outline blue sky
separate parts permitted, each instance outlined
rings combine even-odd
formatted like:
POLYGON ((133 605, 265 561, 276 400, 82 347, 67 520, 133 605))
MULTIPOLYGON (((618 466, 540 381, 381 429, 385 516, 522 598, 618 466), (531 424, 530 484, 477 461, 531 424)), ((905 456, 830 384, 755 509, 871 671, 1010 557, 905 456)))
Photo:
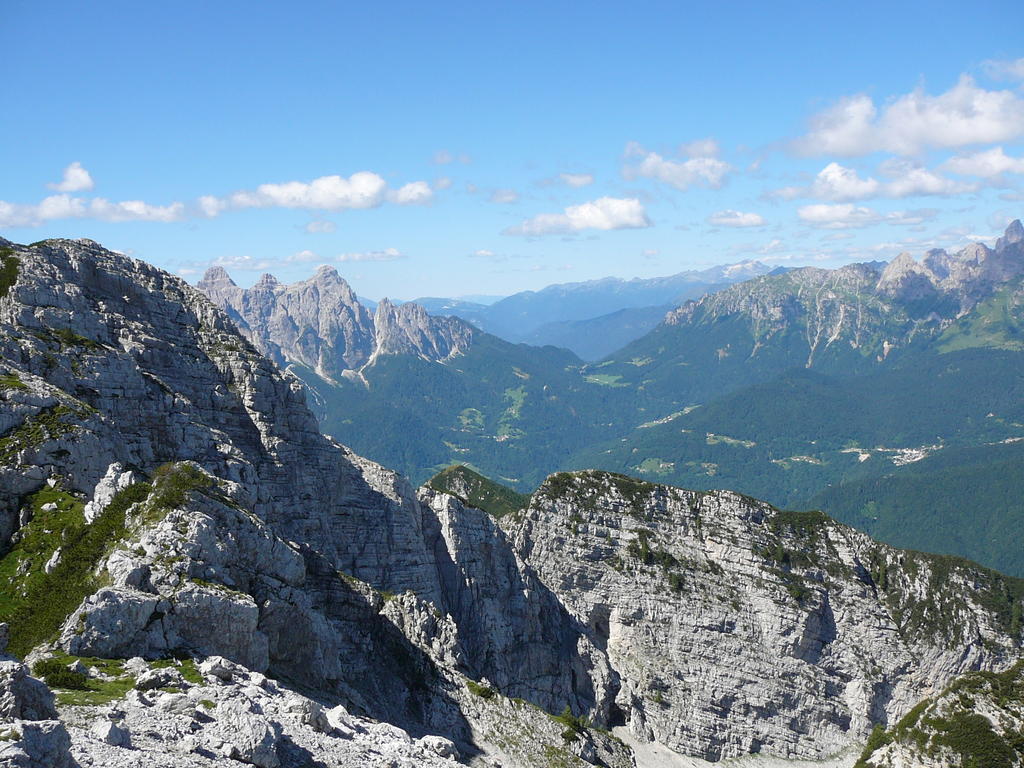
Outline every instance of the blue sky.
POLYGON ((267 270, 286 280, 302 279, 321 263, 333 263, 361 294, 376 298, 507 293, 571 280, 658 275, 751 258, 782 264, 836 264, 994 237, 1007 221, 1024 214, 1024 11, 1019 2, 927 3, 597 3, 69 2, 3 0, 0 17, 6 40, 1 73, 5 117, 0 123, 0 235, 23 243, 54 236, 90 238, 196 280, 209 264, 223 264, 243 286, 267 270))

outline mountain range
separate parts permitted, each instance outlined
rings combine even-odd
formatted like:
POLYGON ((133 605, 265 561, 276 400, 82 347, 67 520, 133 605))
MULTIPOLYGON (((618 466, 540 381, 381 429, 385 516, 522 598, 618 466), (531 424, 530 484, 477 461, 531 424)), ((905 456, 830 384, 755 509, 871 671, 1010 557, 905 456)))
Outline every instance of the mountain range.
POLYGON ((526 291, 514 294, 488 305, 449 299, 427 298, 413 300, 432 314, 460 317, 480 329, 512 342, 525 342, 536 346, 553 345, 569 349, 585 360, 599 359, 642 335, 659 323, 667 311, 687 300, 736 282, 768 273, 770 268, 756 260, 698 270, 689 270, 665 277, 624 279, 611 277, 576 283, 554 284, 538 291, 526 291))
MULTIPOLYGON (((420 488, 319 432, 300 381, 261 353, 236 319, 181 279, 86 240, 47 240, 27 247, 0 240, 0 525, 5 543, 0 563, 0 642, 0 765, 59 768, 92 765, 209 768, 237 763, 272 768, 338 765, 652 767, 690 757, 713 761, 750 755, 851 764, 863 751, 863 765, 942 765, 952 754, 966 766, 993 753, 1019 762, 1017 671, 1021 655, 1024 583, 964 560, 892 548, 819 512, 785 511, 733 491, 691 491, 597 470, 552 473, 528 496, 512 494, 466 469, 447 471, 420 488), (946 737, 965 728, 982 739, 972 746, 946 737), (989 720, 990 703, 1009 714, 989 720)), ((477 343, 443 362, 420 358, 444 349, 429 344, 376 354, 390 339, 420 338, 386 314, 374 318, 375 346, 358 373, 366 378, 385 361, 409 358, 444 366, 468 356, 477 343)), ((333 349, 366 350, 340 323, 333 349)), ((290 299, 270 315, 284 324, 300 310, 290 299)), ((297 345, 319 361, 325 346, 297 345)))
POLYGON ((1024 576, 1024 558, 1006 534, 1021 525, 1024 507, 1011 490, 1021 477, 1021 317, 1024 229, 1015 221, 992 248, 976 243, 954 253, 930 250, 920 262, 903 253, 891 262, 777 271, 727 286, 673 309, 656 328, 597 363, 585 363, 568 351, 509 343, 451 318, 433 318, 409 303, 397 308, 411 320, 378 330, 342 280, 330 271, 292 287, 237 289, 221 271, 211 272, 199 286, 232 315, 256 346, 305 379, 323 430, 421 482, 451 463, 466 464, 521 491, 532 491, 551 470, 595 467, 695 488, 734 488, 791 508, 819 507, 894 544, 967 556, 1024 576), (333 326, 339 317, 362 318, 359 351, 350 364, 333 351, 351 347, 333 326), (324 320, 307 315, 317 295, 323 295, 324 320), (379 354, 373 349, 410 350, 410 354, 379 354), (295 343, 299 328, 309 337, 304 346, 295 343))

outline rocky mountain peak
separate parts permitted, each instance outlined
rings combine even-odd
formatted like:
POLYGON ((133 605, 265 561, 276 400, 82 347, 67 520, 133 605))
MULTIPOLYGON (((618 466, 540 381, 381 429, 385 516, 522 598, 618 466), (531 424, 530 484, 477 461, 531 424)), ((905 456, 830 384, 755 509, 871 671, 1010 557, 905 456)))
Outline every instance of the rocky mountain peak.
POLYGON ((199 284, 210 286, 224 284, 232 286, 236 285, 226 270, 221 266, 212 266, 206 270, 199 284))
POLYGON ((254 290, 273 290, 281 285, 280 281, 273 275, 269 273, 263 273, 253 286, 254 290))
POLYGON ((1024 242, 1024 226, 1019 219, 1014 219, 1007 227, 1003 236, 998 239, 995 246, 995 250, 999 252, 1016 243, 1024 242))
POLYGON ((411 302, 395 305, 386 298, 378 303, 374 317, 377 350, 375 354, 412 354, 428 360, 445 360, 468 349, 475 332, 473 327, 455 316, 431 317, 421 305, 411 302))
POLYGON ((239 289, 222 269, 214 274, 212 269, 196 287, 227 312, 258 349, 283 367, 295 363, 311 369, 323 378, 336 381, 356 372, 383 354, 412 354, 433 360, 444 360, 467 349, 473 337, 473 328, 457 318, 433 318, 419 304, 407 303, 396 306, 384 298, 372 314, 359 300, 349 284, 332 265, 321 265, 309 279, 286 285, 267 273, 250 289, 239 289))
POLYGON ((877 284, 876 289, 879 293, 906 301, 917 300, 936 293, 937 276, 923 264, 918 262, 907 252, 902 252, 885 267, 877 284))

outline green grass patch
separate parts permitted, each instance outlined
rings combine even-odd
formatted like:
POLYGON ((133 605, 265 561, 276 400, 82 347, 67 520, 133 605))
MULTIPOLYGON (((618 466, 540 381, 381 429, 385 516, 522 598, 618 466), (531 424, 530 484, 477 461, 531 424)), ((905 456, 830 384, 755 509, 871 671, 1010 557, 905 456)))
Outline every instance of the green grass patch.
POLYGON ((70 417, 80 415, 68 406, 61 404, 41 410, 30 416, 21 424, 0 438, 0 462, 8 463, 16 458, 19 453, 26 449, 38 447, 48 441, 60 438, 74 431, 78 427, 65 421, 70 417))
POLYGON ((60 653, 55 656, 38 662, 33 669, 33 674, 41 678, 55 691, 58 703, 64 706, 101 706, 123 697, 135 684, 135 678, 124 672, 124 659, 106 659, 91 657, 76 657, 60 653), (113 679, 105 680, 89 677, 81 673, 74 672, 67 667, 77 661, 81 662, 88 669, 94 668, 113 679))
POLYGON ((28 390, 28 386, 23 383, 17 374, 5 374, 0 376, 0 389, 7 390, 15 389, 16 390, 28 390))
POLYGON ((84 674, 73 670, 64 662, 56 658, 49 658, 38 662, 33 668, 33 673, 44 681, 49 687, 70 690, 87 690, 88 677, 84 674))
POLYGON ((529 504, 530 496, 516 492, 462 465, 453 465, 443 470, 433 477, 427 484, 430 488, 459 498, 465 505, 480 509, 497 518, 525 508, 529 504))
POLYGON ((213 486, 213 479, 192 464, 171 462, 160 466, 153 474, 153 493, 147 505, 153 513, 163 517, 167 512, 185 505, 189 492, 208 490, 213 486))
POLYGON ((44 488, 27 498, 33 509, 33 519, 21 530, 21 538, 0 561, 0 620, 10 624, 10 652, 23 657, 35 646, 54 637, 66 619, 84 599, 101 585, 92 574, 100 560, 126 533, 126 512, 130 505, 145 500, 150 486, 141 482, 117 493, 105 511, 88 526, 85 522, 82 502, 59 488, 44 488), (60 560, 48 575, 42 567, 59 547, 61 551, 60 560), (54 509, 42 509, 52 504, 54 509))
POLYGON ((471 693, 484 699, 492 699, 497 693, 494 689, 490 687, 468 679, 466 683, 467 688, 471 693))
POLYGON ((585 381, 594 384, 611 387, 626 387, 631 386, 627 383, 620 383, 621 375, 615 374, 591 374, 584 377, 585 381))
POLYGON ((10 248, 0 248, 0 298, 7 296, 16 282, 20 267, 20 261, 17 257, 13 255, 14 251, 10 248))

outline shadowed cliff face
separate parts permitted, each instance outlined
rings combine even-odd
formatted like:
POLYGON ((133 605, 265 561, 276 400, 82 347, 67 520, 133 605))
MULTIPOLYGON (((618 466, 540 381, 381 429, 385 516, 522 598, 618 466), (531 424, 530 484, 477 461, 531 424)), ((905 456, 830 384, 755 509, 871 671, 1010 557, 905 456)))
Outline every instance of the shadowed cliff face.
MULTIPOLYGON (((0 300, 0 513, 5 546, 0 572, 13 644, 26 651, 52 642, 77 657, 222 656, 248 670, 291 682, 331 703, 399 725, 413 735, 440 734, 457 742, 463 755, 495 754, 511 765, 531 766, 559 760, 627 766, 630 758, 621 745, 571 719, 555 722, 542 711, 592 718, 597 725, 625 721, 638 737, 715 759, 752 752, 816 758, 864 738, 872 723, 900 717, 923 693, 968 669, 1001 668, 1019 654, 1012 621, 1018 585, 968 564, 893 550, 819 515, 795 515, 729 492, 695 493, 597 472, 552 476, 526 507, 496 520, 443 492, 413 488, 401 477, 319 434, 298 381, 259 354, 212 301, 177 278, 86 241, 61 240, 27 248, 0 242, 18 271, 0 300)), ((377 313, 414 343, 417 311, 383 307, 377 313)))
POLYGON ((384 299, 372 315, 359 301, 345 280, 331 267, 321 266, 312 278, 289 285, 280 284, 272 275, 265 275, 250 289, 239 288, 222 267, 211 268, 196 286, 226 312, 260 351, 282 367, 292 363, 303 365, 325 378, 336 381, 347 373, 351 375, 381 355, 411 354, 431 360, 443 360, 464 350, 473 342, 472 326, 454 317, 432 318, 418 305, 407 303, 396 307, 384 299))

